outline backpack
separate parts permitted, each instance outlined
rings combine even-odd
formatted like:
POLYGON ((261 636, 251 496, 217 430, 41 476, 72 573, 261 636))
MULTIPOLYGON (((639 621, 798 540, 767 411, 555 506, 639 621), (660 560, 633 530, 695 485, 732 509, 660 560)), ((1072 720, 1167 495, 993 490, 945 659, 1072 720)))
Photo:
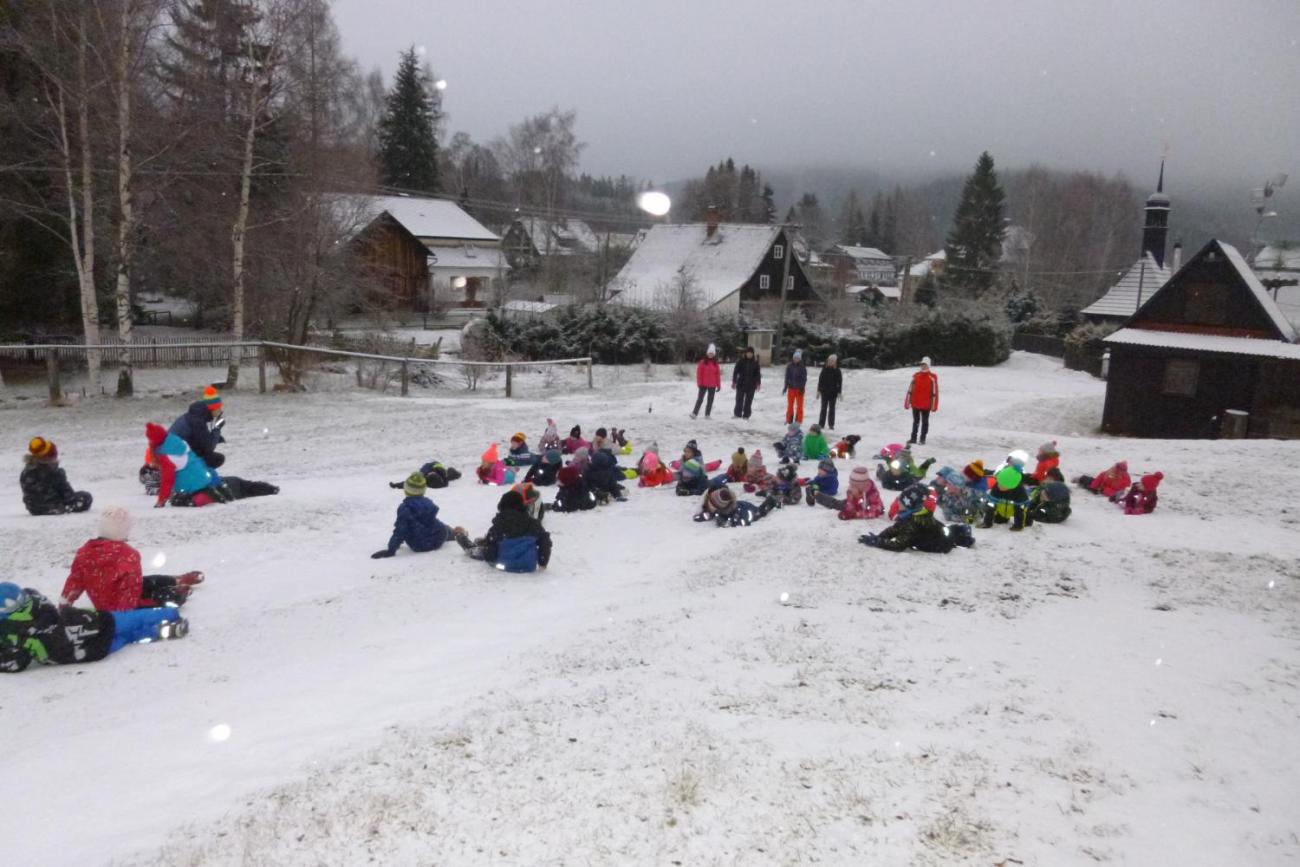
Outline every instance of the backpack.
POLYGON ((538 543, 536 537, 530 536, 520 536, 501 540, 497 547, 497 567, 508 572, 520 573, 535 572, 538 566, 538 543))

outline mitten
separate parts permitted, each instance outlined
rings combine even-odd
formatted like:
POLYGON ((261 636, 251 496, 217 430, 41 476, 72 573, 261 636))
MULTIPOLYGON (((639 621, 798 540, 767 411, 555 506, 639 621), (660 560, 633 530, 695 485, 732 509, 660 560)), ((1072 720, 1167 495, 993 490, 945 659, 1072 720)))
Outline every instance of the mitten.
POLYGON ((394 557, 395 552, 385 549, 374 552, 371 556, 372 559, 382 559, 394 557))
POLYGON ((877 534, 865 534, 859 537, 859 542, 870 547, 879 547, 879 538, 877 534))

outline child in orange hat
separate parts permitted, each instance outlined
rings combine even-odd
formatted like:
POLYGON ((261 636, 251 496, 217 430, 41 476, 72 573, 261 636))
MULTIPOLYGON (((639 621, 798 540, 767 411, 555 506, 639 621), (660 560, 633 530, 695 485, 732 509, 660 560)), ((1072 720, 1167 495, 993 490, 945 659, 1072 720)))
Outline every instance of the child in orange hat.
POLYGON ((39 436, 30 439, 28 452, 24 457, 24 468, 19 476, 24 504, 30 514, 41 516, 87 511, 91 506, 93 498, 88 492, 73 490, 67 479, 65 471, 59 466, 59 451, 54 442, 39 436))
POLYGON ((497 485, 512 485, 515 481, 515 474, 499 459, 497 443, 492 443, 482 456, 480 466, 475 470, 480 484, 497 485))

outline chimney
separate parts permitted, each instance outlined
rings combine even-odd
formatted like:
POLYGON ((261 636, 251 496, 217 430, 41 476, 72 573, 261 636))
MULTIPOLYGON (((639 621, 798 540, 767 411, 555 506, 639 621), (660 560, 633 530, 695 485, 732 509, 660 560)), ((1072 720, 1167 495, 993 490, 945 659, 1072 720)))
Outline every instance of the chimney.
POLYGON ((1171 273, 1175 273, 1180 269, 1182 262, 1182 247, 1181 240, 1176 240, 1173 248, 1171 273))
POLYGON ((709 205, 706 211, 706 238, 713 238, 717 231, 720 221, 720 212, 716 205, 709 205))

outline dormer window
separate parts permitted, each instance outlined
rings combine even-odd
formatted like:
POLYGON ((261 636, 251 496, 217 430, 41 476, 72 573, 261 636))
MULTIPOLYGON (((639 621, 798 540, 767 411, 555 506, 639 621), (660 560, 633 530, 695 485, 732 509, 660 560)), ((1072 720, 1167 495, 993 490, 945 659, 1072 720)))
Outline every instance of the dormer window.
POLYGON ((783 259, 784 255, 784 246, 780 244, 776 244, 773 248, 773 258, 777 260, 783 259))

